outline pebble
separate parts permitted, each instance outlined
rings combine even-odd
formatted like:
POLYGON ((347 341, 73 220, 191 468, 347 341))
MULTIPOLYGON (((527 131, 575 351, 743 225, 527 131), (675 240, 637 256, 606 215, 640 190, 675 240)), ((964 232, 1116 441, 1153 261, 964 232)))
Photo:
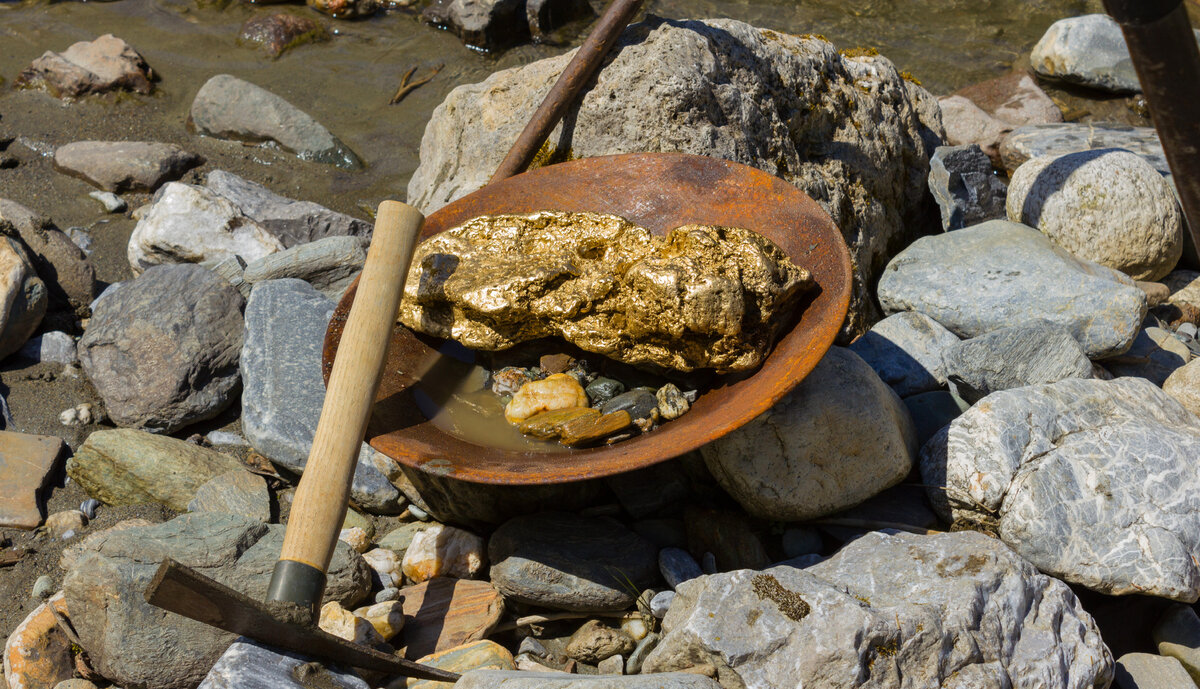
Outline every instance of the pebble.
POLYGON ((41 575, 36 579, 32 589, 31 595, 34 600, 43 600, 47 599, 54 594, 55 590, 53 579, 48 575, 41 575))
POLYGON ((652 389, 638 388, 621 394, 614 397, 600 407, 600 411, 605 414, 622 410, 627 411, 632 419, 636 420, 649 418, 652 412, 658 409, 658 400, 652 389))
POLYGON ((79 510, 90 520, 95 518, 97 510, 102 503, 98 500, 94 498, 89 498, 81 503, 79 510))
POLYGON ((372 605, 354 610, 355 615, 364 619, 370 623, 383 639, 390 641, 400 632, 404 625, 405 620, 401 601, 396 600, 378 602, 372 605))
POLYGON ((550 653, 543 644, 535 638, 531 636, 526 636, 520 643, 518 649, 518 654, 529 654, 541 658, 545 657, 550 653))
POLYGON ((617 654, 603 660, 597 664, 597 670, 602 675, 620 675, 624 674, 625 664, 625 659, 621 654, 617 654))
MULTIPOLYGON (((658 560, 660 572, 670 588, 675 589, 683 582, 699 577, 704 573, 701 567, 688 552, 680 548, 668 547, 659 551, 658 560)), ((715 570, 715 560, 712 569, 715 570)))
POLYGON ((590 400, 593 407, 599 407, 627 390, 625 384, 612 378, 602 377, 598 377, 588 384, 585 390, 590 400))
POLYGON ((65 539, 69 538, 68 534, 83 528, 86 522, 84 514, 78 510, 67 510, 52 514, 46 518, 44 526, 47 533, 52 537, 61 537, 65 539))
POLYGON ((928 180, 928 186, 940 209, 943 232, 964 228, 991 219, 1003 218, 1005 214, 1006 185, 994 173, 991 161, 977 144, 961 146, 939 146, 930 161, 931 170, 928 180))
POLYGON ((414 504, 410 503, 407 508, 409 514, 419 520, 425 522, 431 519, 429 513, 414 504))
POLYGON ((371 622, 342 607, 337 601, 330 601, 321 606, 318 626, 322 630, 353 643, 371 646, 383 644, 384 640, 371 622))
POLYGON ((366 532, 359 527, 352 527, 343 529, 339 532, 338 539, 348 544, 353 549, 360 554, 365 552, 370 548, 371 544, 370 540, 366 532))
POLYGON ((440 576, 467 579, 477 578, 483 572, 486 562, 485 542, 483 538, 465 530, 450 526, 436 524, 415 534, 403 557, 402 564, 403 573, 413 582, 418 583, 440 576))
POLYGON ((383 588, 397 586, 403 582, 403 577, 401 560, 394 551, 381 548, 375 548, 362 554, 363 558, 379 578, 383 588))
POLYGON ((389 601, 398 600, 400 596, 400 590, 395 587, 385 587, 376 593, 374 597, 374 603, 381 603, 389 601))
POLYGON ((63 533, 61 537, 62 540, 69 540, 76 535, 76 531, 73 529, 69 529, 63 533))
POLYGON ((249 443, 239 434, 226 431, 211 431, 205 437, 206 442, 212 446, 248 447, 249 443))
POLYGON ((124 212, 127 208, 127 203, 113 192, 97 190, 89 193, 89 197, 98 201, 105 209, 109 213, 119 213, 124 212))
POLYGON ((661 620, 665 617, 676 595, 676 591, 662 591, 658 593, 651 599, 650 604, 651 614, 656 618, 661 620))
POLYGON ((65 365, 73 365, 77 360, 75 339, 63 331, 51 331, 31 338, 22 346, 18 353, 22 357, 31 361, 43 363, 47 362, 65 365))
POLYGON ((494 394, 500 396, 513 395, 524 385, 538 378, 528 369, 515 366, 507 366, 492 372, 490 388, 494 394))
POLYGON ((94 408, 92 404, 88 403, 84 403, 71 408, 67 409, 59 413, 59 422, 66 426, 89 425, 96 423, 100 420, 94 412, 94 408))
POLYGON ((637 643, 621 630, 612 628, 597 620, 593 619, 586 622, 571 636, 566 645, 565 652, 567 656, 581 662, 595 664, 616 654, 627 654, 633 651, 637 643))
POLYGON ((629 654, 625 667, 626 673, 632 675, 640 673, 643 663, 648 655, 655 649, 661 637, 658 632, 652 632, 645 637, 638 643, 633 652, 629 654))
POLYGON ((92 237, 90 233, 86 228, 73 226, 67 228, 64 232, 72 242, 84 252, 85 256, 90 255, 92 251, 93 243, 92 237))
POLYGON ((658 402, 657 408, 662 419, 669 421, 678 418, 690 410, 690 404, 677 386, 671 383, 667 383, 656 391, 655 395, 658 402))
POLYGON ((516 424, 542 412, 577 407, 588 407, 588 397, 576 379, 569 375, 560 373, 552 375, 544 379, 531 381, 522 386, 513 396, 512 400, 505 407, 505 418, 511 423, 516 424))

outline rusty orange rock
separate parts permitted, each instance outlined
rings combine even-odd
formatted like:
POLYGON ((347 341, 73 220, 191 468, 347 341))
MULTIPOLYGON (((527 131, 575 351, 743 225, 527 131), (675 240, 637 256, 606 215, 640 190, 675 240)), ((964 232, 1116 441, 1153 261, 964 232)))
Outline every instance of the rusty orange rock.
POLYGON ((61 590, 34 610, 11 634, 5 646, 3 663, 9 689, 51 689, 61 681, 72 678, 75 666, 69 639, 59 627, 51 607, 66 616, 68 610, 61 590))

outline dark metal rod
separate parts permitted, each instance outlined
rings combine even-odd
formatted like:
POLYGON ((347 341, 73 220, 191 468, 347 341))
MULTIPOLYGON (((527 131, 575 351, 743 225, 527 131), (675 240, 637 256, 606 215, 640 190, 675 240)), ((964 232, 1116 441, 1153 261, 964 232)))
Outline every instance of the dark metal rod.
POLYGON ((1120 24, 1172 174, 1194 247, 1200 252, 1200 94, 1200 52, 1182 0, 1105 0, 1105 8, 1120 24))
POLYGON ((536 111, 490 180, 490 184, 523 172, 532 160, 549 134, 561 119, 584 85, 595 72, 622 32, 640 8, 644 0, 613 0, 536 111))

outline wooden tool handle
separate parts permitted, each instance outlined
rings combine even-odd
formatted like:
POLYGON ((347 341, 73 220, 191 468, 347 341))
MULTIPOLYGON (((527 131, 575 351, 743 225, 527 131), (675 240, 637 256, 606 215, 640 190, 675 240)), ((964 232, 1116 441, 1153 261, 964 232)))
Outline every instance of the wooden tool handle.
POLYGON ((550 133, 616 42, 622 32, 640 8, 644 0, 612 0, 600 19, 544 99, 490 180, 489 185, 524 171, 550 133))
POLYGON ((415 244, 424 216, 413 207, 394 201, 385 201, 380 205, 367 258, 336 354, 312 447, 294 498, 280 559, 303 563, 324 573, 328 568, 346 512, 351 481, 382 372, 386 352, 415 244))

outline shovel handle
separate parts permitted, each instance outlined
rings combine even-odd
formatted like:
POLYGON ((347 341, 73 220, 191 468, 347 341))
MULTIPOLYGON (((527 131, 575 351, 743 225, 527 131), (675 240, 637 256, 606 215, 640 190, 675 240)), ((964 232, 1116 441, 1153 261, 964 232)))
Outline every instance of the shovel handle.
POLYGON ((288 601, 314 610, 322 598, 325 577, 347 509, 351 481, 382 372, 386 352, 416 240, 425 217, 413 207, 394 201, 384 201, 379 207, 370 247, 332 368, 320 416, 309 456, 293 501, 281 554, 268 593, 268 600, 288 601))

